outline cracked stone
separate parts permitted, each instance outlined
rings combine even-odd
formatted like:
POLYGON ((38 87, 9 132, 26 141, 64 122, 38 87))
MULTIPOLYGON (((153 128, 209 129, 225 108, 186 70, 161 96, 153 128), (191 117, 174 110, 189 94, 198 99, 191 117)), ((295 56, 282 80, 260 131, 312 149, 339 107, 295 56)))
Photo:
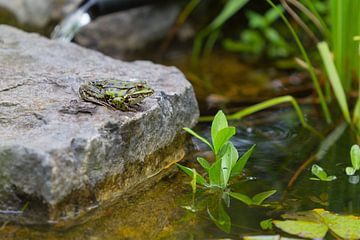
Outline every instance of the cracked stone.
POLYGON ((26 223, 57 223, 63 218, 78 217, 89 209, 113 200, 159 173, 165 168, 184 157, 186 150, 186 137, 181 128, 195 126, 199 114, 198 107, 191 85, 177 68, 158 65, 146 61, 124 62, 107 57, 97 52, 80 47, 74 44, 52 41, 35 34, 29 34, 8 26, 0 25, 1 42, 0 49, 0 174, 0 217, 9 220, 9 215, 3 211, 18 211, 26 205, 29 209, 22 214, 12 214, 10 220, 26 223), (81 84, 96 79, 107 79, 138 80, 145 81, 155 89, 155 94, 142 102, 139 112, 115 111, 89 103, 82 102, 78 95, 78 89, 81 84))

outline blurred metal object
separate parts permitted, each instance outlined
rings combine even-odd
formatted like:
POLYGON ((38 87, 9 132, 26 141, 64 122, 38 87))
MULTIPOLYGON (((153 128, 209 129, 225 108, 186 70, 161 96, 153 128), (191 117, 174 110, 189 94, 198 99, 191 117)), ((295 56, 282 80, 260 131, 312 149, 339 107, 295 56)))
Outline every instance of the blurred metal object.
POLYGON ((137 7, 154 3, 161 1, 162 0, 85 0, 76 11, 70 14, 62 21, 56 26, 51 34, 51 39, 58 39, 64 41, 70 42, 79 31, 84 26, 88 24, 94 19, 100 16, 112 13, 137 7))

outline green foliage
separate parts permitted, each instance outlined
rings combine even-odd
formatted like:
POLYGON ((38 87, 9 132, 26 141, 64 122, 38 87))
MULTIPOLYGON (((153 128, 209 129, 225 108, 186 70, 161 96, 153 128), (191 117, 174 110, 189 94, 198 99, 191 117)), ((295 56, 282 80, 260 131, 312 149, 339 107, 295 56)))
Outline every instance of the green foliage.
POLYGON ((282 19, 290 31, 297 44, 302 55, 307 65, 308 70, 310 74, 315 89, 319 98, 320 102, 326 121, 329 123, 331 122, 331 116, 327 105, 322 91, 320 85, 319 81, 315 73, 314 68, 312 65, 307 53, 298 35, 288 20, 278 7, 270 0, 265 0, 275 9, 276 9, 282 19))
POLYGON ((325 42, 320 42, 317 46, 319 50, 322 59, 328 76, 332 87, 341 110, 345 119, 348 123, 351 123, 350 115, 346 97, 344 89, 339 77, 338 72, 332 59, 331 53, 328 44, 325 42))
MULTIPOLYGON (((214 34, 216 34, 212 36, 216 36, 218 32, 222 25, 249 2, 249 0, 227 0, 221 12, 220 13, 210 24, 197 34, 194 44, 193 55, 193 60, 195 63, 198 59, 202 50, 204 43, 204 41, 209 35, 214 34)), ((208 48, 212 48, 212 46, 214 42, 214 38, 210 37, 209 37, 210 42, 212 42, 212 44, 209 43, 205 44, 208 48)))
MULTIPOLYGON (((228 125, 226 117, 222 111, 219 111, 214 118, 211 128, 211 132, 212 144, 207 140, 188 128, 184 128, 184 130, 208 145, 215 155, 215 162, 211 165, 206 159, 199 157, 196 159, 208 174, 208 180, 197 173, 197 183, 206 187, 214 187, 224 189, 226 188, 231 177, 235 177, 241 174, 241 172, 250 156, 253 150, 254 146, 240 158, 236 149, 233 144, 229 141, 231 137, 235 135, 236 129, 228 125)), ((192 176, 193 174, 191 169, 181 165, 178 165, 187 175, 192 176)))
MULTIPOLYGON (((240 39, 237 41, 230 39, 226 39, 223 41, 223 45, 226 50, 236 52, 240 52, 252 54, 259 58, 262 53, 264 53, 271 58, 276 57, 285 57, 289 55, 291 49, 288 43, 273 26, 273 24, 280 16, 276 9, 271 8, 264 14, 260 14, 253 11, 247 11, 246 15, 248 19, 248 28, 241 32, 240 39)), ((282 7, 279 6, 277 7, 283 11, 282 7)))
POLYGON ((315 209, 310 211, 297 213, 285 214, 284 213, 283 218, 292 220, 281 221, 277 220, 273 221, 273 224, 278 228, 285 232, 302 237, 313 239, 323 239, 328 231, 337 239, 360 239, 360 221, 359 217, 351 215, 340 215, 329 212, 322 209, 315 209))
POLYGON ((327 181, 331 181, 336 180, 336 176, 328 176, 328 175, 323 168, 316 164, 314 164, 311 169, 312 174, 316 176, 318 178, 309 178, 312 180, 327 181))
POLYGON ((261 229, 266 230, 272 230, 272 221, 274 220, 270 219, 264 219, 266 220, 262 220, 260 223, 260 225, 261 229))
POLYGON ((350 154, 351 159, 352 167, 348 167, 345 169, 346 173, 346 174, 350 176, 355 174, 356 171, 360 169, 360 147, 356 144, 351 147, 350 154))
POLYGON ((239 200, 248 205, 261 206, 270 206, 267 204, 263 204, 264 201, 271 196, 276 193, 276 190, 269 190, 271 191, 267 191, 259 193, 255 195, 251 198, 248 196, 244 194, 232 192, 229 193, 230 196, 234 198, 239 200))
POLYGON ((239 193, 231 192, 229 186, 229 182, 231 178, 239 176, 244 168, 254 149, 255 145, 254 145, 244 154, 240 157, 234 145, 230 140, 235 133, 237 129, 228 125, 227 119, 223 112, 219 111, 214 118, 211 127, 211 143, 207 140, 188 128, 184 128, 184 130, 208 145, 212 151, 215 157, 215 161, 211 163, 203 157, 197 157, 198 162, 207 174, 207 179, 198 173, 193 169, 178 164, 179 168, 188 175, 193 178, 191 183, 193 191, 193 198, 191 206, 185 206, 184 208, 195 213, 195 203, 194 196, 196 192, 196 184, 200 185, 207 188, 215 190, 220 190, 220 198, 216 200, 218 204, 217 203, 215 212, 207 208, 208 213, 213 222, 221 229, 226 232, 230 232, 231 228, 231 220, 224 208, 223 203, 229 207, 230 205, 230 196, 244 202, 249 205, 268 206, 262 202, 265 200, 276 192, 275 190, 268 191, 257 194, 251 198, 239 193))

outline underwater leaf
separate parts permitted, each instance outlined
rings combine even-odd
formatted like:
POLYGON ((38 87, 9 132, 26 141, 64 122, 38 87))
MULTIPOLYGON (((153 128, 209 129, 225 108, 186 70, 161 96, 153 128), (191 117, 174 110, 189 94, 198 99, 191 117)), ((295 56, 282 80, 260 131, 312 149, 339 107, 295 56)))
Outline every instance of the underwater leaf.
POLYGON ((257 194, 253 197, 252 198, 253 204, 257 205, 261 205, 263 202, 265 200, 271 196, 276 193, 276 190, 269 190, 271 191, 267 191, 257 194))
POLYGON ((208 208, 207 209, 208 214, 211 220, 222 230, 227 233, 230 233, 231 229, 231 219, 229 215, 227 213, 222 205, 223 204, 219 204, 218 208, 218 218, 215 218, 208 208))
POLYGON ((230 192, 229 195, 234 198, 239 200, 248 205, 252 205, 253 204, 253 200, 251 198, 244 194, 232 192, 230 192))
POLYGON ((350 152, 351 159, 352 165, 355 170, 359 170, 360 168, 360 147, 356 144, 352 146, 350 152))
POLYGON ((209 162, 204 158, 200 157, 197 157, 197 160, 202 167, 207 171, 208 171, 211 166, 209 162))
MULTIPOLYGON (((207 182, 204 177, 203 178, 200 174, 196 173, 196 182, 201 185, 206 186, 208 185, 207 182)), ((178 167, 188 175, 191 177, 193 177, 193 170, 190 168, 183 166, 179 164, 177 164, 178 167)))
POLYGON ((280 221, 276 220, 272 222, 276 227, 287 233, 299 236, 300 237, 315 239, 323 239, 326 234, 328 230, 327 226, 321 223, 310 222, 306 221, 298 220, 290 220, 280 221))
POLYGON ((231 175, 232 177, 240 175, 248 160, 252 154, 253 151, 256 145, 255 143, 246 153, 244 153, 241 157, 236 163, 232 170, 231 175))
POLYGON ((350 215, 344 216, 336 214, 326 211, 323 209, 314 209, 313 211, 320 215, 322 218, 324 222, 329 228, 335 234, 343 239, 359 239, 360 237, 360 218, 356 216, 350 215))
POLYGON ((184 130, 193 136, 197 138, 209 146, 212 151, 214 151, 212 145, 204 138, 199 135, 191 129, 189 128, 183 128, 183 130, 184 130))
POLYGON ((221 159, 219 159, 210 167, 208 172, 209 176, 210 185, 212 186, 216 186, 223 187, 223 181, 221 171, 221 159))
POLYGON ((216 134, 215 139, 213 135, 213 142, 214 150, 215 154, 219 154, 218 153, 224 145, 231 137, 235 135, 236 130, 235 127, 227 127, 222 129, 216 134))

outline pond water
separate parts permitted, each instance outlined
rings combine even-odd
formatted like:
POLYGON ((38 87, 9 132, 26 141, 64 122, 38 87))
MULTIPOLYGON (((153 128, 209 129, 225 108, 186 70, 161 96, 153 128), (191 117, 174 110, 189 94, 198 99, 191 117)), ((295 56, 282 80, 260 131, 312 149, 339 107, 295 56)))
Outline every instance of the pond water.
MULTIPOLYGON (((289 211, 301 211, 316 208, 322 208, 339 213, 359 213, 360 207, 359 190, 358 185, 350 184, 344 172, 344 168, 349 164, 349 148, 351 143, 349 134, 345 133, 330 149, 323 159, 315 163, 322 166, 329 174, 336 175, 338 179, 332 182, 310 181, 311 174, 308 166, 296 180, 292 187, 288 187, 289 181, 304 161, 316 152, 321 140, 300 126, 295 113, 291 108, 282 108, 271 112, 265 111, 239 121, 230 122, 237 127, 237 134, 232 141, 241 155, 256 142, 256 148, 246 167, 246 174, 232 185, 232 191, 243 193, 251 196, 262 191, 273 189, 277 190, 276 194, 270 198, 268 202, 275 202, 276 208, 250 207, 232 198, 230 207, 225 209, 231 219, 231 233, 226 233, 217 227, 208 215, 206 208, 210 206, 216 205, 216 193, 212 193, 199 189, 195 198, 195 204, 198 210, 195 214, 181 207, 191 204, 192 200, 191 188, 189 183, 191 179, 180 171, 173 170, 167 176, 148 191, 139 193, 129 198, 120 200, 111 206, 101 207, 92 211, 84 223, 69 228, 55 229, 42 226, 28 227, 9 224, 2 226, 0 233, 0 239, 180 239, 222 239, 226 238, 237 239, 247 235, 266 234, 275 232, 261 230, 258 222, 270 218, 279 218, 279 214, 289 211)), ((193 156, 187 157, 186 165, 198 167, 194 161, 195 155, 210 155, 206 146, 193 139, 197 149, 193 156)), ((302 107, 311 123, 319 129, 325 130, 322 123, 317 121, 319 112, 310 107, 302 107)), ((208 138, 210 130, 209 124, 198 124, 195 130, 208 138)))

